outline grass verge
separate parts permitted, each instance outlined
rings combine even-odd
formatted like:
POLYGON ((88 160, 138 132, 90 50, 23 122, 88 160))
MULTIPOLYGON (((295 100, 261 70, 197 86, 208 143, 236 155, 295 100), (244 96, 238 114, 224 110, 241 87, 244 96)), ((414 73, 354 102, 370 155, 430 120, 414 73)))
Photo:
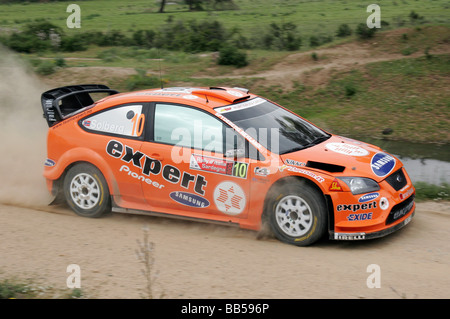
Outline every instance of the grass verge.
POLYGON ((425 182, 418 182, 414 185, 416 189, 416 201, 426 201, 430 200, 441 201, 450 201, 450 184, 446 183, 443 183, 439 185, 430 184, 425 182))
POLYGON ((81 289, 77 289, 59 290, 49 286, 42 286, 36 284, 31 281, 26 281, 13 278, 14 279, 4 279, 0 281, 0 299, 80 299, 85 297, 83 292, 81 289))

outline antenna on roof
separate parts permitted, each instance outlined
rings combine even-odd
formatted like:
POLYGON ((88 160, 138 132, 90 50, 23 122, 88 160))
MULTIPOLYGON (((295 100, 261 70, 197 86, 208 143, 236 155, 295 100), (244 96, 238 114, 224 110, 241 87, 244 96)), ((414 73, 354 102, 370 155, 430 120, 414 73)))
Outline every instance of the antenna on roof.
POLYGON ((159 62, 159 69, 160 85, 162 90, 163 88, 163 83, 161 71, 161 60, 162 60, 160 52, 160 48, 158 48, 159 62))

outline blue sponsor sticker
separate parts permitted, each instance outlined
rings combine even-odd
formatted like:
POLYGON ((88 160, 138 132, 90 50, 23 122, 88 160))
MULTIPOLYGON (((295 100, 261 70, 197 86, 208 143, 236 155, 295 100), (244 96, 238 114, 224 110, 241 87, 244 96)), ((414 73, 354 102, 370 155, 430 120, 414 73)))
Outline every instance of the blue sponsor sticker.
POLYGON ((47 158, 44 163, 44 166, 51 167, 55 165, 56 164, 55 161, 52 160, 47 158))
POLYGON ((352 214, 350 214, 347 218, 348 221, 356 221, 367 220, 371 220, 373 215, 373 214, 371 211, 370 213, 352 214))
POLYGON ((383 177, 389 174, 393 169, 395 167, 396 161, 394 157, 390 155, 383 153, 377 153, 372 157, 371 164, 371 168, 374 174, 380 177, 383 177))
POLYGON ((209 202, 208 200, 198 195, 190 193, 184 192, 175 191, 171 193, 170 194, 171 199, 183 205, 199 208, 203 208, 208 207, 210 203, 209 202))
POLYGON ((358 201, 361 203, 367 202, 375 199, 379 196, 379 193, 368 193, 370 194, 366 194, 360 197, 358 201))

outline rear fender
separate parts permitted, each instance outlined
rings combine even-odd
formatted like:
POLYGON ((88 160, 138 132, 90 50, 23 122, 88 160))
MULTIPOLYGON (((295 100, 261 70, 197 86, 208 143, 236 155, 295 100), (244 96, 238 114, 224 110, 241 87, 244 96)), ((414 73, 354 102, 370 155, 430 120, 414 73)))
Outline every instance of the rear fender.
POLYGON ((48 180, 56 182, 62 178, 68 169, 77 163, 84 162, 91 164, 99 169, 105 178, 111 195, 115 195, 119 193, 118 186, 113 173, 106 161, 96 152, 87 148, 78 147, 78 148, 71 149, 64 153, 56 162, 54 166, 48 167, 46 166, 44 170, 44 177, 48 180))

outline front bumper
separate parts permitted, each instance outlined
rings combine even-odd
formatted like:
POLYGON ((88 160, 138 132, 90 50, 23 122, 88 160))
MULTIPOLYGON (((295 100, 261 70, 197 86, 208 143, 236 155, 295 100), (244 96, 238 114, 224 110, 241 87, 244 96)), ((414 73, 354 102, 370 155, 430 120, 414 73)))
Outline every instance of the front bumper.
POLYGON ((410 222, 415 213, 415 204, 413 204, 411 211, 407 213, 407 217, 398 223, 388 228, 378 231, 367 233, 363 232, 359 232, 345 233, 331 231, 329 238, 333 240, 365 240, 378 238, 386 236, 402 228, 410 222))

